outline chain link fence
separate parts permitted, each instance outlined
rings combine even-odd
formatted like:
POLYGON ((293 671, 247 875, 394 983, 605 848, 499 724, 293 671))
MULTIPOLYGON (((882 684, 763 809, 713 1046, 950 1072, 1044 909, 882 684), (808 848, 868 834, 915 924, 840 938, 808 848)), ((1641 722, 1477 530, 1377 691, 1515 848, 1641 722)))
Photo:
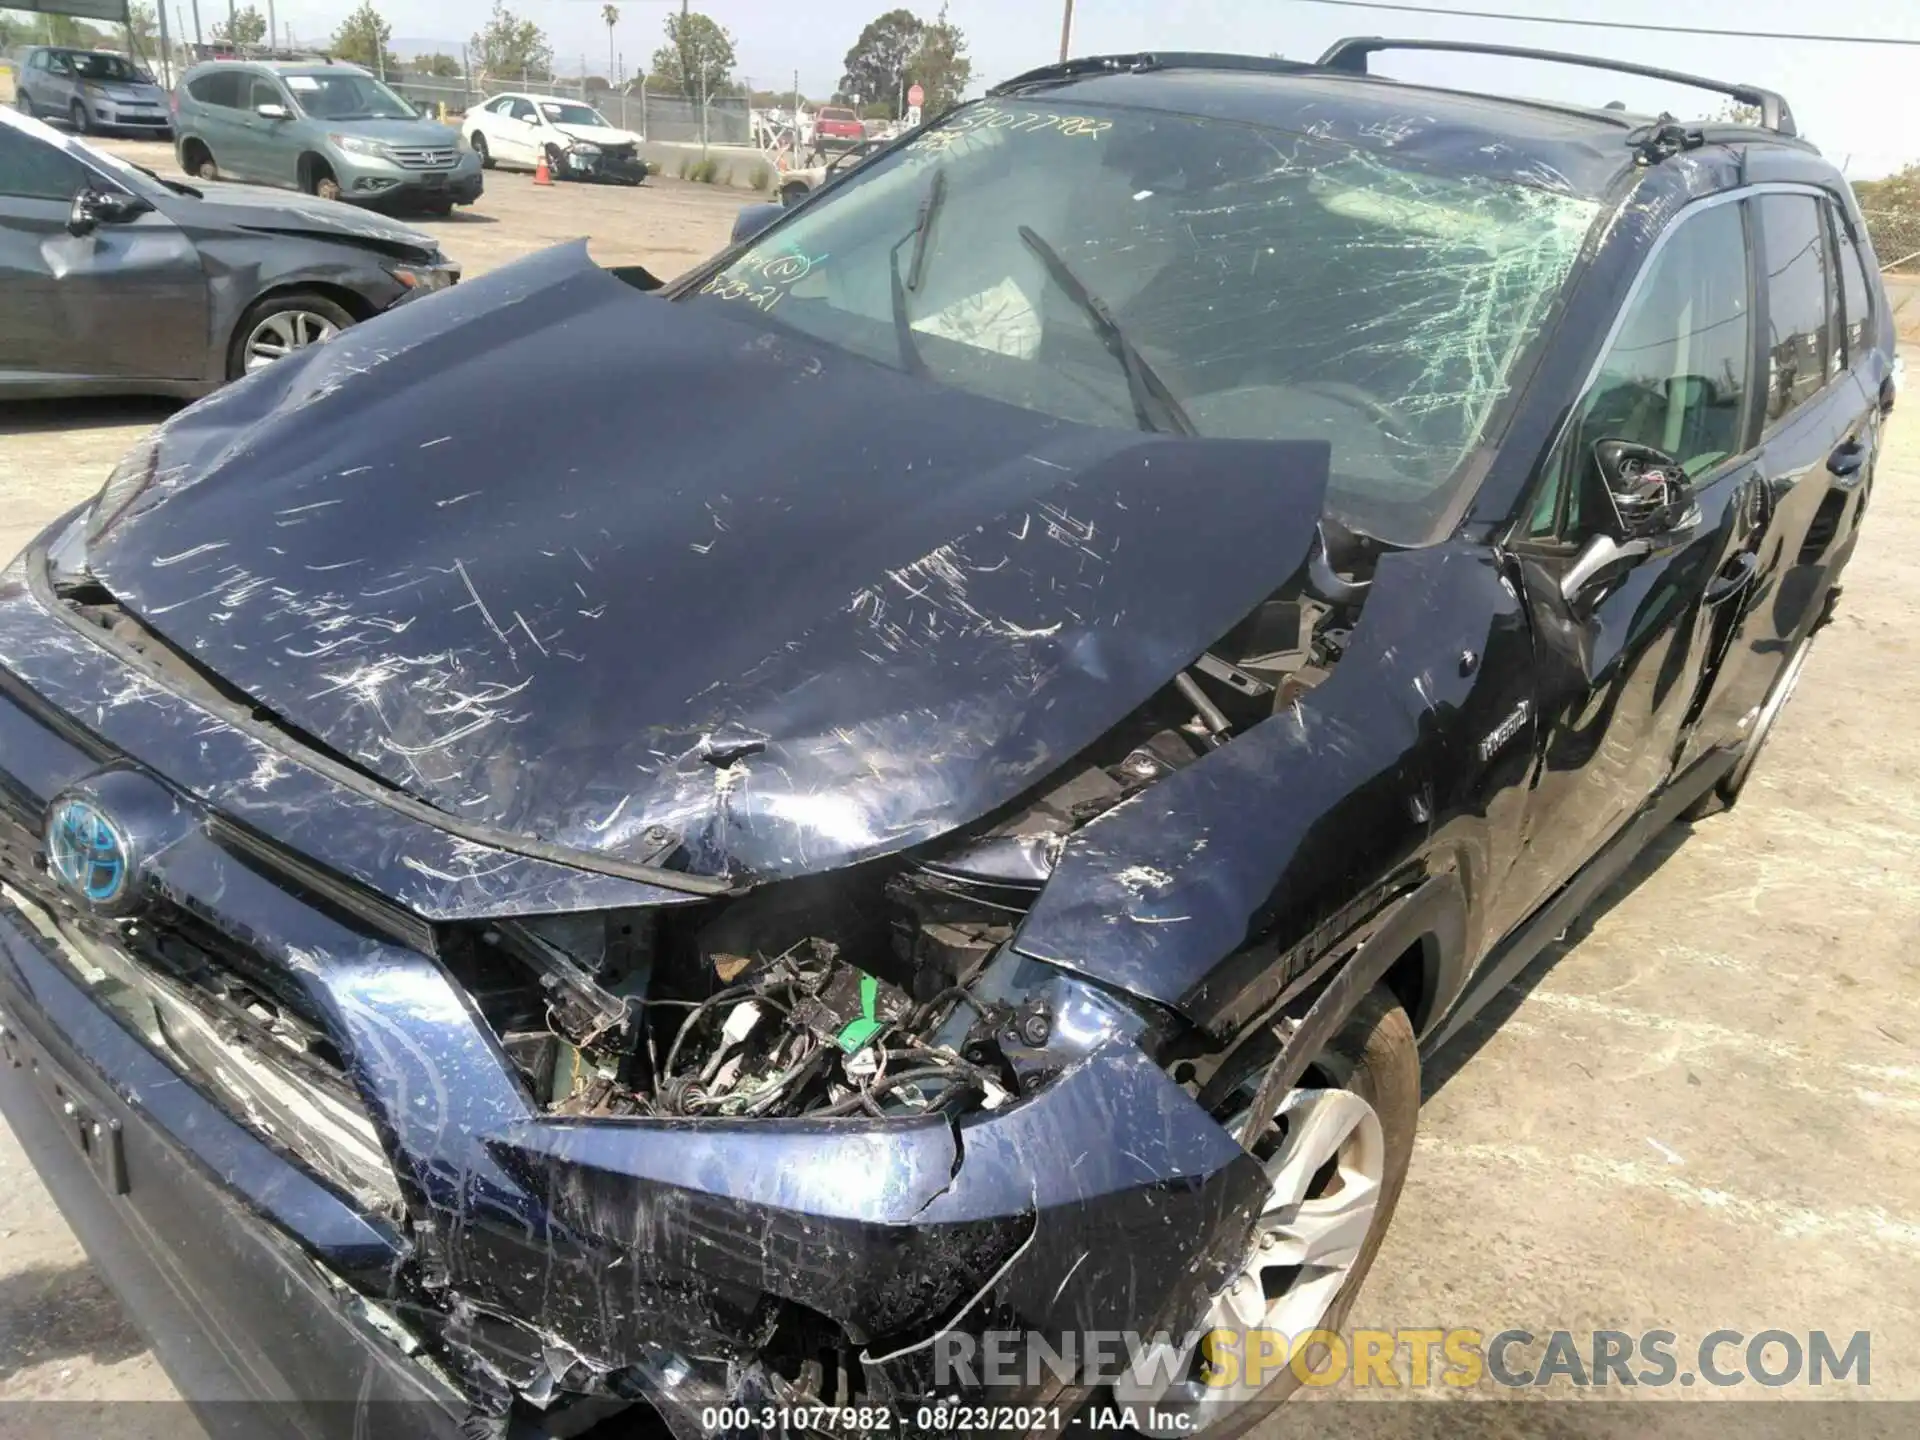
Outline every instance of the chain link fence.
POLYGON ((1920 270, 1920 210, 1863 209, 1862 213, 1876 255, 1883 270, 1912 272, 1920 270))
POLYGON ((508 92, 552 96, 593 106, 613 125, 652 141, 740 146, 754 142, 749 102, 743 97, 711 98, 702 106, 698 98, 650 91, 641 85, 625 91, 590 87, 577 80, 537 80, 521 77, 443 77, 403 72, 388 72, 385 82, 413 104, 435 112, 443 103, 449 114, 461 114, 493 95, 508 92))

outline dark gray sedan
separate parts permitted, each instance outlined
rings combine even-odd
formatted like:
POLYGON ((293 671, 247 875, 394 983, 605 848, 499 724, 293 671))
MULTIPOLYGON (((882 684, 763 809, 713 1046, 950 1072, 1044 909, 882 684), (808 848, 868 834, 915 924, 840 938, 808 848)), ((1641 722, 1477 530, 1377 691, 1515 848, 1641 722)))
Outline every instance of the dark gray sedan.
POLYGON ((166 180, 32 119, 0 111, 0 367, 0 398, 134 392, 196 397, 412 298, 453 284, 460 274, 431 237, 378 215, 327 200, 274 196, 235 186, 166 180))

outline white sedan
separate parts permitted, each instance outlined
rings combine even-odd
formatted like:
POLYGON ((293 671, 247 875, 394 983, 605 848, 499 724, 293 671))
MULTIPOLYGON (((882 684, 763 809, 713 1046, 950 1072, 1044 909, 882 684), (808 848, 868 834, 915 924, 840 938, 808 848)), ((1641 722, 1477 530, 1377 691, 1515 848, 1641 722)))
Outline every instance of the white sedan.
POLYGON ((468 112, 462 124, 469 142, 485 166, 534 169, 544 156, 555 179, 609 179, 637 185, 649 171, 645 161, 638 155, 639 137, 611 125, 597 110, 581 102, 534 94, 508 93, 492 97, 468 112))

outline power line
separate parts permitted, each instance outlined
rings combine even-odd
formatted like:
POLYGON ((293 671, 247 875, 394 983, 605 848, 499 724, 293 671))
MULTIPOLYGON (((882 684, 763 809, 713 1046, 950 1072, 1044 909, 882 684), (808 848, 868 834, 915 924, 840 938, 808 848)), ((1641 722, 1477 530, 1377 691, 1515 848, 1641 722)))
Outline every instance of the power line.
POLYGON ((1456 18, 1472 18, 1569 27, 1722 37, 1879 46, 1920 47, 1920 38, 1717 29, 1707 27, 1556 17, 1396 3, 1377 3, 1373 0, 1298 0, 1307 3, 1339 8, 1394 12, 1456 18))

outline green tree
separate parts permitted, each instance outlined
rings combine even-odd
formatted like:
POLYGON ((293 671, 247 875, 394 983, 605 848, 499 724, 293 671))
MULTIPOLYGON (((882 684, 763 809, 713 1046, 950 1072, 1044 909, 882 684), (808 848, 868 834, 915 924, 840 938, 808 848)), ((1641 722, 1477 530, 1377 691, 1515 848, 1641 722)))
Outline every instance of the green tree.
POLYGON ((918 52, 927 26, 911 12, 901 7, 881 15, 864 27, 854 46, 846 54, 838 99, 858 96, 863 105, 883 104, 888 107, 888 118, 897 118, 909 64, 918 52))
POLYGON ((438 78, 459 78, 462 73, 460 63, 455 57, 442 53, 434 53, 417 57, 409 68, 416 73, 438 78))
POLYGON ((370 0, 364 0, 359 8, 350 14, 335 32, 331 41, 331 53, 338 58, 375 70, 394 70, 399 68, 398 58, 386 47, 391 38, 391 27, 375 9, 370 0))
POLYGON ((924 87, 923 118, 931 119, 953 108, 962 99, 972 79, 972 66, 963 32, 949 21, 947 7, 943 2, 937 21, 925 27, 918 49, 908 67, 908 79, 924 87))
POLYGON ((730 33, 704 13, 694 12, 668 16, 665 27, 668 43, 653 53, 650 86, 696 98, 730 94, 733 90, 732 73, 735 62, 734 40, 730 33))
POLYGON ((159 54, 157 19, 152 5, 141 3, 130 4, 127 23, 124 28, 126 41, 130 55, 143 62, 153 63, 159 54))
POLYGON ((552 47, 543 30, 531 20, 524 20, 507 9, 502 0, 497 0, 486 27, 471 39, 470 48, 475 63, 483 73, 500 78, 550 79, 552 72, 552 47))
POLYGON ((62 15, 46 15, 25 25, 22 43, 46 43, 80 49, 95 48, 109 38, 107 34, 70 16, 62 15))
POLYGON ((265 40, 267 29, 266 19, 254 5, 248 5, 234 12, 230 20, 217 21, 211 29, 214 40, 236 46, 258 46, 265 40))
POLYGON ((617 6, 609 3, 602 6, 601 18, 608 31, 609 59, 609 74, 617 73, 617 60, 615 44, 615 31, 620 19, 620 12, 617 6))

